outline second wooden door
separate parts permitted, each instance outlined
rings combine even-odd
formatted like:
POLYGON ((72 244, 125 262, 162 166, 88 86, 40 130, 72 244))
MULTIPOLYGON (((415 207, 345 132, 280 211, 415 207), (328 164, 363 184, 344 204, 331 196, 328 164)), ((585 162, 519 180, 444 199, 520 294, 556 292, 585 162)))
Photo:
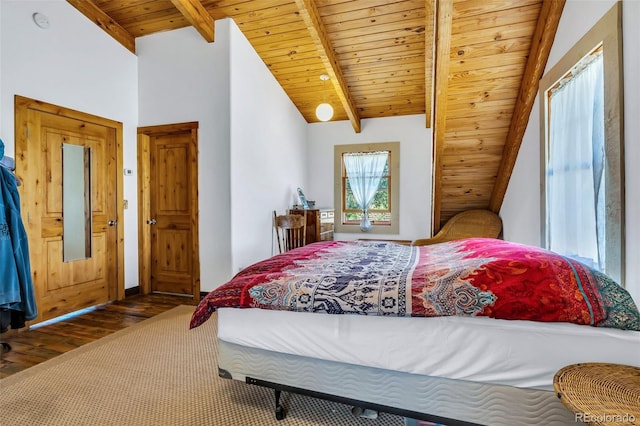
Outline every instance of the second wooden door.
POLYGON ((140 141, 148 155, 142 155, 143 159, 148 159, 148 166, 143 166, 141 172, 144 178, 144 170, 148 170, 148 192, 141 197, 141 203, 148 197, 148 212, 141 225, 148 228, 144 233, 148 235, 149 260, 149 291, 189 295, 199 298, 200 285, 199 281, 197 171, 197 122, 184 124, 148 127, 139 129, 139 134, 143 135, 140 141))

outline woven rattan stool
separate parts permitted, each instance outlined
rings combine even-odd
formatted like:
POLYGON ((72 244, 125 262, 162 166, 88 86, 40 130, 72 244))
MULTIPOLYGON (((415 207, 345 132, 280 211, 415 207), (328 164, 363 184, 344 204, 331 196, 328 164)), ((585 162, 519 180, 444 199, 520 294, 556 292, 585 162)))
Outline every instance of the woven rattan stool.
POLYGON ((554 375, 554 386, 557 396, 568 409, 575 413, 577 421, 581 421, 590 425, 640 425, 640 368, 631 366, 605 363, 584 363, 565 366, 554 375))

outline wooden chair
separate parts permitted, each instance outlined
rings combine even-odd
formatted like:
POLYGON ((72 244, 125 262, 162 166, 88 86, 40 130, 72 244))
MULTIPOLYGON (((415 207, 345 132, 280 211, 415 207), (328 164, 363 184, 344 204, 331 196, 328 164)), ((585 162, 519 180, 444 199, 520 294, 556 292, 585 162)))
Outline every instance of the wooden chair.
POLYGON ((488 210, 469 210, 457 214, 448 221, 434 237, 414 240, 411 244, 413 246, 428 245, 455 240, 466 238, 479 237, 498 238, 502 230, 502 221, 498 215, 488 210))
POLYGON ((288 251, 292 249, 304 246, 306 243, 306 219, 306 209, 302 215, 277 215, 276 211, 273 212, 274 218, 274 225, 276 232, 276 236, 278 243, 278 248, 280 253, 288 251))

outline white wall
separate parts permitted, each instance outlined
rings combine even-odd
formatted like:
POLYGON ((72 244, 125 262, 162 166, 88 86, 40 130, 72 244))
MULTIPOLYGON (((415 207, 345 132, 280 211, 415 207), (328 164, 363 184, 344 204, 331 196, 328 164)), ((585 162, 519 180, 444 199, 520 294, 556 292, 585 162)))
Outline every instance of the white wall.
POLYGON ((277 249, 273 235, 273 209, 281 214, 297 200, 296 190, 298 186, 306 187, 306 131, 307 123, 245 37, 236 26, 232 23, 231 40, 231 198, 232 265, 233 272, 272 255, 277 249))
MULTIPOLYGON (((637 219, 640 215, 640 170, 637 166, 640 161, 640 122, 637 118, 640 114, 640 82, 636 77, 640 72, 640 28, 638 24, 640 17, 640 2, 633 0, 624 0, 623 5, 623 47, 624 79, 625 152, 626 212, 626 274, 625 285, 640 306, 640 236, 640 223, 637 219)), ((500 214, 504 223, 504 237, 508 240, 541 246, 540 190, 540 120, 539 101, 536 100, 500 214)), ((567 0, 546 69, 551 69, 575 43, 615 4, 614 0, 591 1, 567 0)))
MULTIPOLYGON (((3 14, 2 9, 3 11, 3 4, 4 2, 0 0, 0 140, 4 134, 3 129, 3 114, 1 113, 2 109, 1 105, 2 105, 3 84, 3 60, 2 49, 3 43, 2 18, 3 14)), ((11 151, 11 157, 15 153, 13 147, 11 151)))
POLYGON ((400 230, 399 234, 388 234, 346 233, 335 234, 335 239, 381 238, 410 240, 430 236, 432 168, 431 162, 432 136, 431 130, 426 128, 424 115, 407 116, 370 119, 361 120, 361 133, 355 133, 349 121, 319 123, 309 124, 307 133, 309 148, 307 160, 309 181, 308 188, 304 188, 307 199, 315 200, 318 207, 334 207, 333 181, 334 145, 386 142, 400 142, 400 230))
POLYGON ((189 121, 199 121, 199 202, 201 285, 202 291, 212 290, 225 282, 241 268, 271 255, 272 210, 282 211, 289 203, 289 192, 304 180, 305 134, 306 123, 232 20, 216 21, 215 43, 206 43, 192 27, 146 36, 136 40, 139 60, 140 126, 167 124, 189 121))
POLYGON ((199 122, 198 136, 199 156, 198 162, 200 271, 202 291, 208 291, 225 282, 230 276, 231 249, 230 218, 230 114, 228 106, 230 101, 229 81, 229 21, 217 21, 214 43, 207 43, 194 28, 190 27, 172 31, 158 33, 136 39, 136 48, 139 64, 139 106, 140 126, 170 124, 195 121, 199 122))
MULTIPOLYGON (((124 167, 133 168, 136 163, 136 128, 138 119, 137 102, 137 58, 64 0, 35 1, 0 0, 0 73, 1 77, 0 96, 0 136, 6 144, 6 155, 15 156, 14 131, 14 95, 20 95, 122 122, 124 139, 123 143, 124 167), (50 21, 50 29, 41 29, 34 24, 31 15, 36 12, 44 13, 50 21)), ((137 244, 136 209, 125 210, 124 219, 119 218, 125 229, 125 285, 137 285, 137 244)), ((126 177, 124 183, 125 197, 135 206, 136 195, 135 178, 126 177)))

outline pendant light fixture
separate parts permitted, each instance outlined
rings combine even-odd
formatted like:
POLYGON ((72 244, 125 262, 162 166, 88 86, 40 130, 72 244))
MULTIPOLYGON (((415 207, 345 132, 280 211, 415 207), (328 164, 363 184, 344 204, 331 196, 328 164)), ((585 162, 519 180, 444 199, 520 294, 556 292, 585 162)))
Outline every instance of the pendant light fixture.
POLYGON ((316 109, 316 114, 317 118, 321 121, 329 121, 332 117, 334 112, 332 106, 326 102, 326 92, 325 88, 326 82, 330 78, 328 74, 323 74, 319 76, 323 83, 323 103, 319 104, 316 109))

